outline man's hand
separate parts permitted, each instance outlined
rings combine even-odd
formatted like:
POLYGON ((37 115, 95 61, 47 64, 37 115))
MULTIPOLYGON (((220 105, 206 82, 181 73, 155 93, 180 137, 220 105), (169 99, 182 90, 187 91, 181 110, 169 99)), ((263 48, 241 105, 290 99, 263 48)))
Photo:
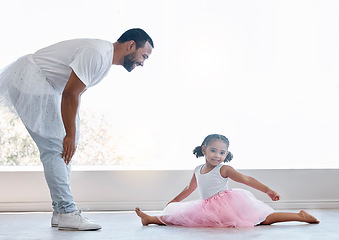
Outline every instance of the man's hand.
POLYGON ((67 165, 69 164, 76 150, 75 141, 75 136, 70 136, 66 135, 63 141, 63 152, 62 157, 67 165))
POLYGON ((79 79, 73 71, 72 71, 68 81, 66 85, 62 94, 61 109, 61 113, 66 133, 66 135, 63 141, 63 151, 62 156, 64 159, 66 164, 68 165, 72 158, 75 152, 76 148, 75 142, 76 128, 76 116, 79 105, 79 99, 82 93, 86 88, 85 84, 79 79))

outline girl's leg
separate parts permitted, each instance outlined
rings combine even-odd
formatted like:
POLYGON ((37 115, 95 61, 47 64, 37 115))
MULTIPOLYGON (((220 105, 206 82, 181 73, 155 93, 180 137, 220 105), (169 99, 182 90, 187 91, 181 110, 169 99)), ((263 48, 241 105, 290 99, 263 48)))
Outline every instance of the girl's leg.
POLYGON ((271 214, 261 223, 259 224, 266 225, 267 225, 280 222, 295 221, 311 223, 319 223, 319 221, 313 216, 307 212, 303 210, 302 210, 298 213, 294 213, 280 212, 276 212, 271 214))
POLYGON ((164 225, 158 218, 154 216, 150 216, 141 211, 139 208, 136 208, 135 210, 136 214, 140 217, 143 225, 146 226, 150 224, 153 224, 164 225))

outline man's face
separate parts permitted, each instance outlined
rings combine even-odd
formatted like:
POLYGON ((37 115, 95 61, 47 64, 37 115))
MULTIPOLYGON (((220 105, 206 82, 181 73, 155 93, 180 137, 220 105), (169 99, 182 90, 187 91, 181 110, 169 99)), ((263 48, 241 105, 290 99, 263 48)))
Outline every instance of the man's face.
POLYGON ((152 46, 148 43, 150 42, 146 42, 145 46, 136 50, 135 51, 128 54, 124 57, 124 60, 123 65, 126 70, 130 72, 137 66, 142 66, 144 65, 144 61, 151 55, 152 51, 152 46))

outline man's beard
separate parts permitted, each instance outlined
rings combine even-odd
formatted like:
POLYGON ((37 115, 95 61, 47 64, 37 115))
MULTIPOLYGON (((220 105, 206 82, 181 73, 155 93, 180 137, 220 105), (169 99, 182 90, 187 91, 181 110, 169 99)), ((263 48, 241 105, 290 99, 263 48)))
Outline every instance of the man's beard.
POLYGON ((132 53, 131 53, 125 56, 124 59, 123 65, 125 69, 129 72, 131 72, 134 68, 135 61, 135 57, 136 53, 134 52, 132 53))

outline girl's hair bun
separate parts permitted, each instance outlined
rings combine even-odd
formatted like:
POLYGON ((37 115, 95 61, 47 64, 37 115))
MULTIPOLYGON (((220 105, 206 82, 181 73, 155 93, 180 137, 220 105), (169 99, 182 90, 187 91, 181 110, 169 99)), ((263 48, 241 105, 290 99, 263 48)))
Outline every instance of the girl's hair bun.
POLYGON ((230 162, 233 158, 233 154, 230 152, 229 151, 224 161, 225 162, 230 162))
POLYGON ((202 152, 202 146, 197 146, 193 151, 193 153, 196 157, 197 158, 204 156, 202 152))

